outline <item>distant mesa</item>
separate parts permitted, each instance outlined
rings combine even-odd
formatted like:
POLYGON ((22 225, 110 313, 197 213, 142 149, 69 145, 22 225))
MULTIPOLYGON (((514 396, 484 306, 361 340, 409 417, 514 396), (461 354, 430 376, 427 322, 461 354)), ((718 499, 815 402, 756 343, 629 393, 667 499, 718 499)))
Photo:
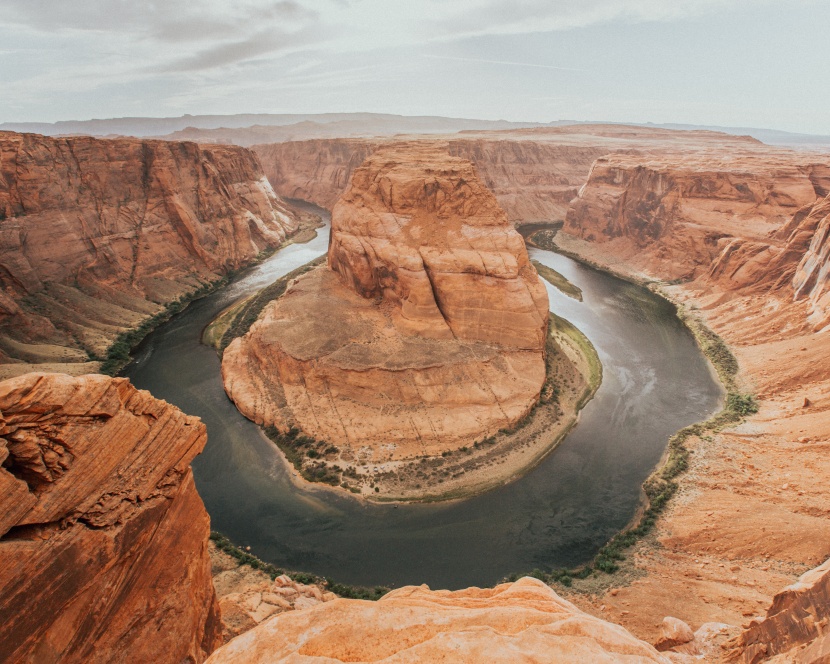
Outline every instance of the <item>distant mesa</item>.
POLYGON ((382 148, 355 171, 349 188, 334 208, 328 263, 295 280, 282 298, 270 304, 245 336, 235 340, 225 351, 222 369, 226 390, 246 417, 284 431, 297 427, 310 436, 330 442, 356 461, 378 463, 435 454, 459 448, 510 426, 526 415, 537 401, 545 379, 545 345, 548 328, 548 296, 529 259, 522 239, 468 161, 447 155, 446 146, 408 143, 382 148))

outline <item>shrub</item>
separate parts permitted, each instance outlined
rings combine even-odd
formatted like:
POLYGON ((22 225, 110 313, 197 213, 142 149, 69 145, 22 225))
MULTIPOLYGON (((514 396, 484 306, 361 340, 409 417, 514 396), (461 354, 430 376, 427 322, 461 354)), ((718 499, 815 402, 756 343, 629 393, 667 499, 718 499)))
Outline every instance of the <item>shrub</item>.
POLYGON ((755 396, 751 394, 745 394, 734 392, 730 392, 727 397, 726 406, 727 410, 731 411, 741 416, 746 416, 758 412, 758 405, 755 396))

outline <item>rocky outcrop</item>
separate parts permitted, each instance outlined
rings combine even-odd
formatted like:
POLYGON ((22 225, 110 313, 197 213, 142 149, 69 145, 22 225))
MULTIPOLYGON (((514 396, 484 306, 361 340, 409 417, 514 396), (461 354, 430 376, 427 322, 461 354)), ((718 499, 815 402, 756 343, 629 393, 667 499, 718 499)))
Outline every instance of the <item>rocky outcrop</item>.
POLYGON ((371 463, 437 453, 469 444, 521 419, 538 399, 545 376, 544 347, 547 333, 548 305, 546 290, 529 262, 522 240, 468 162, 452 157, 434 147, 404 144, 379 151, 354 173, 351 187, 334 208, 328 264, 298 279, 279 300, 270 305, 245 337, 235 340, 224 353, 223 375, 227 392, 246 416, 284 431, 294 426, 347 452, 348 459, 371 463))
POLYGON ((206 443, 205 427, 198 420, 130 385, 127 380, 96 376, 73 377, 57 374, 32 373, 0 383, 0 497, 0 662, 201 662, 221 641, 221 627, 207 550, 209 519, 195 488, 189 464, 206 443))
POLYGON ((803 252, 792 279, 792 283, 796 300, 808 300, 810 309, 809 321, 817 331, 825 329, 830 322, 830 282, 827 277, 830 272, 830 205, 830 195, 803 210, 803 219, 799 219, 791 234, 787 247, 792 247, 794 256, 799 252, 809 237, 809 245, 803 252))
POLYGON ((670 660, 620 627, 590 616, 559 597, 541 581, 525 577, 515 583, 499 585, 491 589, 472 588, 455 592, 430 590, 425 586, 399 588, 376 602, 340 599, 309 610, 280 615, 235 639, 212 655, 209 664, 228 664, 236 662, 250 664, 296 659, 311 662, 389 662, 404 663, 427 662, 464 663, 471 662, 512 663, 516 661, 546 663, 618 662, 667 664, 670 660))
MULTIPOLYGON (((721 266, 717 273, 730 275, 749 260, 767 261, 781 249, 768 239, 803 206, 815 202, 816 190, 807 161, 788 154, 727 154, 699 151, 641 155, 611 155, 597 160, 585 185, 567 213, 565 231, 594 242, 617 242, 617 253, 626 255, 637 268, 666 279, 690 279, 706 274, 722 253, 721 263, 728 262, 730 267, 721 266), (736 252, 742 253, 741 260, 723 260, 733 259, 736 252)), ((754 274, 736 276, 738 283, 754 281, 754 274)))
POLYGON ((804 574, 797 582, 776 594, 764 618, 753 621, 741 635, 731 643, 732 649, 727 658, 728 661, 755 664, 780 654, 793 651, 809 643, 816 657, 806 657, 802 652, 793 661, 808 663, 825 661, 820 655, 827 652, 830 635, 830 559, 822 565, 804 574))
POLYGON ((316 584, 305 584, 294 581, 286 575, 281 575, 273 579, 263 571, 254 569, 247 565, 241 565, 235 558, 211 546, 210 553, 214 586, 221 611, 223 630, 223 638, 225 642, 251 629, 276 614, 307 609, 338 598, 335 594, 316 584))
POLYGON ((160 310, 161 306, 191 292, 254 259, 261 251, 279 244, 298 223, 275 194, 253 154, 243 148, 138 140, 102 140, 84 137, 62 139, 0 132, 0 353, 26 362, 81 362, 104 353, 118 333, 160 310))

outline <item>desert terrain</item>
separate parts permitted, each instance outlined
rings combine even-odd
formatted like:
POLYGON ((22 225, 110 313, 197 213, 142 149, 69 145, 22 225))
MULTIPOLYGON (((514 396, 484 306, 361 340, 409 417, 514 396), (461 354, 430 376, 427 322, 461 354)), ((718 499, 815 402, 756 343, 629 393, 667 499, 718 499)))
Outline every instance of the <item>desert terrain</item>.
MULTIPOLYGON (((552 222, 544 241, 575 257, 653 288, 674 302, 691 325, 717 333, 737 361, 731 392, 739 398, 741 421, 685 437, 684 470, 672 478, 677 490, 646 533, 620 550, 615 570, 561 583, 549 572, 492 588, 451 592, 413 587, 397 589, 377 602, 328 596, 284 579, 225 581, 217 601, 208 548, 209 525, 188 465, 206 442, 201 423, 117 378, 27 373, 0 384, 1 489, 9 509, 0 541, 3 651, 14 661, 110 661, 112 652, 203 661, 241 625, 252 627, 214 653, 209 661, 265 661, 277 655, 332 661, 419 661, 454 652, 448 661, 507 660, 518 650, 530 661, 649 661, 824 662, 828 656, 830 605, 830 497, 827 490, 830 390, 827 362, 827 236, 830 169, 826 155, 769 147, 752 138, 616 126, 578 126, 418 139, 421 155, 447 148, 447 166, 470 162, 481 180, 455 177, 450 194, 418 184, 422 198, 397 187, 369 186, 378 171, 415 168, 386 141, 368 144, 360 139, 278 144, 246 150, 137 140, 50 139, 6 134, 2 165, 16 163, 0 192, 0 229, 13 240, 2 247, 3 365, 18 372, 60 361, 86 367, 119 333, 278 244, 298 225, 278 196, 305 197, 335 208, 329 264, 299 277, 247 333, 265 337, 291 299, 324 288, 342 313, 376 306, 373 332, 399 345, 415 329, 437 343, 499 346, 499 357, 515 354, 530 363, 515 380, 505 373, 517 405, 503 420, 480 423, 482 435, 521 418, 539 397, 544 382, 547 299, 523 278, 539 280, 511 223, 552 222), (420 266, 390 265, 388 229, 403 208, 432 233, 441 201, 464 219, 484 219, 454 231, 491 244, 503 290, 486 290, 452 243, 425 242, 420 266), (82 157, 92 151, 124 162, 119 181, 102 187, 82 157), (493 292, 509 292, 510 324, 492 315, 493 292), (466 292, 480 292, 474 305, 496 324, 472 325, 466 292), (143 218, 162 233, 162 247, 142 244, 143 218), (66 164, 65 175, 47 179, 37 170, 40 163, 66 164), (473 282, 440 296, 443 277, 473 282), (46 603, 61 610, 29 611, 33 596, 46 603), (168 293, 152 279, 160 272, 176 287, 168 293), (98 309, 115 301, 120 310, 105 320, 98 309), (524 299, 511 299, 518 283, 527 283, 524 299), (113 204, 100 192, 122 191, 113 204), (175 191, 195 192, 184 201, 175 191)), ((461 443, 435 432, 436 453, 461 443)), ((354 426, 372 425, 360 411, 354 426)), ((243 343, 225 350, 228 363, 243 343)), ((310 371, 298 361, 292 376, 310 371)))

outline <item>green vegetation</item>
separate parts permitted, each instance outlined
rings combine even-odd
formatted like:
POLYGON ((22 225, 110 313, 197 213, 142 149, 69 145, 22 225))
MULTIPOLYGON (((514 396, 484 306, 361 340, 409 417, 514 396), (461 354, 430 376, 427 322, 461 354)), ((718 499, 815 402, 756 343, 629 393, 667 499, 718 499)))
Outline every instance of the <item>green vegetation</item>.
POLYGON ((302 434, 299 429, 293 427, 283 434, 275 426, 268 426, 264 428, 265 434, 277 445, 287 458, 306 481, 325 483, 334 486, 340 485, 344 488, 350 488, 349 482, 343 476, 351 474, 344 471, 338 466, 329 466, 322 462, 327 459, 336 458, 340 450, 335 446, 302 434), (306 458, 317 461, 309 465, 304 464, 306 458))
POLYGON ((602 365, 596 350, 588 338, 575 326, 567 320, 551 312, 550 317, 550 328, 564 335, 578 347, 581 354, 588 361, 589 375, 587 379, 588 385, 585 392, 577 404, 576 411, 581 410, 594 394, 602 382, 602 365))
POLYGON ((545 250, 552 251, 559 251, 559 247, 555 244, 555 237, 558 231, 564 224, 564 222, 557 222, 557 225, 549 229, 544 229, 534 232, 527 238, 527 242, 532 246, 545 250))
POLYGON ((131 351, 152 331, 157 327, 185 309, 190 302, 206 295, 227 284, 229 280, 227 276, 215 281, 205 283, 196 289, 167 304, 162 311, 146 319, 138 326, 121 333, 110 346, 99 370, 103 374, 114 376, 129 363, 131 351))
POLYGON ((282 295, 291 281, 297 277, 311 270, 325 261, 325 256, 321 256, 289 273, 262 289, 255 295, 242 301, 238 306, 225 313, 229 320, 225 321, 227 328, 222 335, 217 348, 221 354, 234 339, 247 333, 251 326, 258 318, 265 306, 282 295))
MULTIPOLYGON (((690 452, 685 443, 692 437, 703 437, 739 423, 747 416, 758 411, 758 404, 754 395, 740 392, 736 379, 739 367, 736 358, 722 339, 699 320, 680 310, 678 315, 691 331, 703 353, 712 364, 727 393, 723 409, 708 420, 685 427, 673 435, 669 440, 663 464, 642 484, 647 498, 647 505, 636 525, 617 534, 600 549, 592 562, 572 570, 559 570, 548 572, 536 569, 528 574, 549 583, 557 583, 570 588, 576 579, 586 579, 599 573, 610 575, 620 570, 620 562, 626 559, 625 551, 652 532, 657 520, 679 488, 676 478, 688 469, 690 452)), ((515 580, 520 574, 513 574, 507 579, 515 580)))
POLYGON ((582 290, 569 281, 561 274, 555 270, 533 259, 532 263, 541 277, 550 283, 564 294, 579 301, 583 300, 582 290))
POLYGON ((267 573, 272 580, 284 574, 297 583, 322 585, 338 596, 353 599, 378 600, 391 589, 381 586, 370 588, 338 583, 329 578, 325 578, 306 573, 286 571, 262 560, 239 547, 222 534, 212 530, 210 537, 218 549, 234 557, 239 563, 267 573))

